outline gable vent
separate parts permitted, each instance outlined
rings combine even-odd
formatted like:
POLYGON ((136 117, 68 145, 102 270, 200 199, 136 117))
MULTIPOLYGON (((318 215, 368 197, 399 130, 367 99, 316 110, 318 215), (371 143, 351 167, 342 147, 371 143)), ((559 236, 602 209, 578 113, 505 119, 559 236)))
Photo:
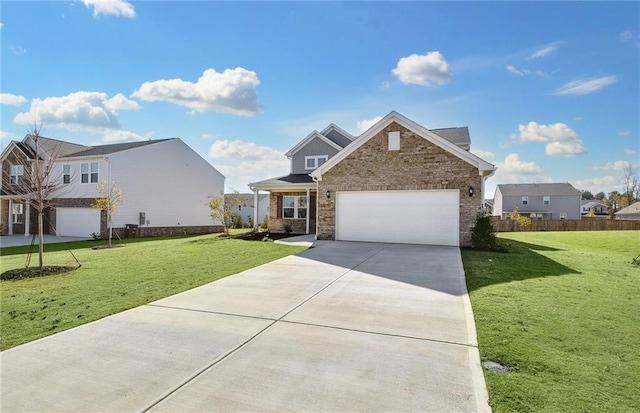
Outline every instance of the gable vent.
POLYGON ((398 131, 388 132, 388 150, 391 151, 396 151, 400 149, 400 132, 398 131))

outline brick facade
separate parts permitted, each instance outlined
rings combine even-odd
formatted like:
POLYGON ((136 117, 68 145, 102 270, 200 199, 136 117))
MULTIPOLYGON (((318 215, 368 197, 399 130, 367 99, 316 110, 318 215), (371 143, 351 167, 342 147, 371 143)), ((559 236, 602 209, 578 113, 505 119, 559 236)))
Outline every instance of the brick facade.
MULTIPOLYGON (((285 232, 285 225, 289 225, 293 234, 306 234, 306 219, 296 219, 278 218, 278 205, 277 200, 279 196, 306 196, 306 191, 304 192, 270 192, 270 204, 268 222, 268 230, 274 232, 285 232)), ((316 227, 315 210, 316 206, 314 201, 313 205, 308 205, 309 221, 309 233, 315 233, 316 227)), ((310 197, 316 198, 315 191, 310 192, 310 197)))
MULTIPOLYGON (((482 181, 477 168, 393 121, 389 126, 373 137, 324 174, 318 188, 318 193, 323 194, 328 190, 332 193, 339 191, 427 190, 446 189, 458 189, 460 193, 459 223, 460 227, 460 246, 471 246, 471 229, 475 223, 476 216, 482 204, 482 181), (388 133, 392 131, 400 131, 400 151, 388 151, 388 133), (471 198, 468 194, 468 187, 474 187, 474 193, 471 198)), ((318 239, 335 240, 335 197, 320 196, 318 204, 318 218, 319 222, 318 239)))

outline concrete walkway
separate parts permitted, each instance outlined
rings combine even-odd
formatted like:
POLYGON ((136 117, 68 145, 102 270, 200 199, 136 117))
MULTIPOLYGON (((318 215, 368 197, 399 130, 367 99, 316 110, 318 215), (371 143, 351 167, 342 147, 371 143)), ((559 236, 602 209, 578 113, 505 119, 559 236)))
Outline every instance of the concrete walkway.
POLYGON ((342 242, 325 242, 298 255, 277 260, 222 280, 0 353, 1 369, 1 407, 3 412, 138 411, 171 412, 234 411, 392 411, 481 412, 490 411, 477 348, 474 323, 465 284, 460 254, 458 248, 342 242))

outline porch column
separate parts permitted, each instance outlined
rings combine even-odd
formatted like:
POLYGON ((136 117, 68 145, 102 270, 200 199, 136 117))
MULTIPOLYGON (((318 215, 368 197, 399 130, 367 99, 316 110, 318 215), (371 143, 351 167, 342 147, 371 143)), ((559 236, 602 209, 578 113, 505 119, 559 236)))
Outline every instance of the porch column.
POLYGON ((259 189, 255 188, 254 189, 254 203, 253 230, 257 231, 258 227, 259 205, 259 189))
POLYGON ((13 235, 13 200, 9 198, 8 207, 8 235, 13 235))
POLYGON ((24 220, 23 220, 25 228, 24 231, 24 235, 29 237, 30 233, 30 204, 28 200, 26 200, 24 204, 24 210, 23 208, 24 216, 24 220))
POLYGON ((310 216, 310 211, 311 207, 310 202, 310 189, 308 188, 306 189, 307 205, 306 224, 306 234, 309 234, 310 216))

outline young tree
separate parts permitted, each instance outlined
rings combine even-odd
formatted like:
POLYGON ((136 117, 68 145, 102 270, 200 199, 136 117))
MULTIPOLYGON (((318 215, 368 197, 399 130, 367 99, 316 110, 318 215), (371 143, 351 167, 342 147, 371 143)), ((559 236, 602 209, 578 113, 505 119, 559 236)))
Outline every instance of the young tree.
POLYGON ((53 175, 60 151, 56 144, 40 135, 41 126, 35 125, 28 132, 26 143, 23 147, 29 154, 17 153, 12 161, 20 173, 15 175, 3 173, 2 187, 8 189, 15 195, 24 199, 25 204, 33 208, 37 213, 38 255, 39 269, 43 268, 44 211, 53 205, 54 193, 59 197, 61 195, 62 181, 59 176, 53 175))
POLYGON ((234 193, 225 195, 223 192, 219 197, 210 196, 209 199, 208 205, 211 211, 210 216, 214 222, 221 222, 223 226, 225 235, 229 233, 229 228, 233 221, 235 207, 242 205, 243 201, 242 198, 236 190, 234 193))
POLYGON ((520 226, 525 227, 529 226, 533 223, 529 217, 522 216, 518 211, 518 210, 517 206, 514 206, 514 208, 510 215, 511 219, 516 221, 520 226))
POLYGON ((104 182, 101 182, 96 185, 98 195, 92 207, 107 212, 108 232, 108 246, 112 247, 112 215, 123 202, 123 194, 115 182, 108 183, 104 182))
POLYGON ((640 196, 640 184, 637 169, 629 165, 623 169, 622 174, 622 196, 626 197, 626 202, 627 206, 633 204, 640 196))

